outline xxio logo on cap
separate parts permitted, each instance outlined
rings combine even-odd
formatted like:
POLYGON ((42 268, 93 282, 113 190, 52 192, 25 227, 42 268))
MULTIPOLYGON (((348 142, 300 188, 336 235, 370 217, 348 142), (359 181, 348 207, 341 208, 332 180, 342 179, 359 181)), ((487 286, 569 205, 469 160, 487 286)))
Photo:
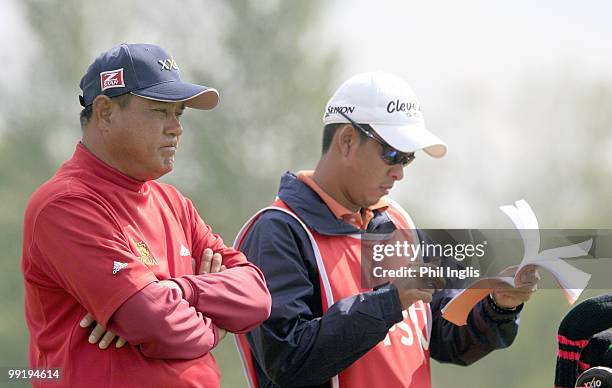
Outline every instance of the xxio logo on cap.
POLYGON ((161 66, 161 70, 166 70, 171 71, 172 69, 177 70, 179 70, 178 66, 174 59, 172 57, 164 60, 159 60, 158 62, 161 66))
POLYGON ((103 91, 107 89, 114 88, 125 87, 123 76, 123 68, 102 72, 100 73, 101 89, 103 91))

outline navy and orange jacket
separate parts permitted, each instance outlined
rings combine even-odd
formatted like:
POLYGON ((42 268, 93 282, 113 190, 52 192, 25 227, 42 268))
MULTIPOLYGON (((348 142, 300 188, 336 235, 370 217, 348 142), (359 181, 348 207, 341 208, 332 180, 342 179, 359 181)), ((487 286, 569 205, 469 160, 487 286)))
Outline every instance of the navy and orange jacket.
MULTIPOLYGON (((308 236, 297 220, 279 211, 267 211, 262 214, 248 232, 241 246, 247 258, 263 271, 272 297, 272 311, 269 319, 247 335, 260 387, 329 387, 330 378, 349 366, 383 339, 392 326, 403 319, 402 309, 397 291, 392 284, 337 301, 326 313, 322 313, 321 292, 316 261, 308 236)), ((469 365, 496 349, 508 347, 516 337, 521 306, 515 311, 499 313, 493 309, 488 298, 480 302, 471 313, 466 326, 459 327, 441 318, 441 309, 459 291, 453 288, 436 292, 431 303, 432 317, 432 328, 430 348, 431 357, 441 362, 469 365)), ((311 230, 324 235, 343 235, 359 233, 359 230, 342 220, 337 219, 316 193, 289 171, 282 177, 278 196, 311 230)), ((389 233, 396 228, 384 212, 375 211, 375 215, 368 225, 368 232, 389 233)), ((420 234, 421 241, 427 237, 420 234)))

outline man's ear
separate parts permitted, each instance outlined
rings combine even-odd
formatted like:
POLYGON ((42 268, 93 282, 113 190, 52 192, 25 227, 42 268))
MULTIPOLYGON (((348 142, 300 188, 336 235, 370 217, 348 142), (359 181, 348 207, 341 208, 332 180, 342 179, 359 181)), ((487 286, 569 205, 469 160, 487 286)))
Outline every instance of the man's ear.
POLYGON ((360 141, 359 136, 354 128, 350 124, 346 124, 339 128, 335 137, 335 141, 334 142, 339 151, 341 156, 346 157, 359 146, 360 141))
POLYGON ((92 107, 92 117, 93 119, 101 130, 107 130, 110 126, 111 118, 113 110, 117 108, 113 102, 108 96, 104 95, 98 95, 94 100, 92 107))

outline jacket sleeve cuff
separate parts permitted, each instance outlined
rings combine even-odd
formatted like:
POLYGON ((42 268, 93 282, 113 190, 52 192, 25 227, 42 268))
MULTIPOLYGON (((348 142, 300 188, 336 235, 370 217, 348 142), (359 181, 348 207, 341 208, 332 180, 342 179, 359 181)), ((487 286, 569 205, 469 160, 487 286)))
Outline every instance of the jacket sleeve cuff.
POLYGON ((214 337, 214 344, 212 348, 215 348, 219 343, 221 341, 220 336, 220 328, 216 325, 213 323, 211 323, 211 327, 213 331, 214 337))
POLYGON ((191 307, 194 307, 197 303, 197 295, 192 284, 188 279, 182 278, 172 278, 168 279, 178 284, 181 289, 183 294, 183 298, 188 302, 191 307))
POLYGON ((490 295, 489 295, 480 303, 484 313, 493 321, 499 322, 512 321, 517 317, 522 310, 524 306, 524 304, 519 305, 513 310, 504 309, 498 306, 494 301, 490 295))
POLYGON ((384 319, 389 327, 403 320, 402 308, 397 288, 392 284, 386 284, 371 292, 378 297, 380 301, 381 310, 383 319, 384 319))

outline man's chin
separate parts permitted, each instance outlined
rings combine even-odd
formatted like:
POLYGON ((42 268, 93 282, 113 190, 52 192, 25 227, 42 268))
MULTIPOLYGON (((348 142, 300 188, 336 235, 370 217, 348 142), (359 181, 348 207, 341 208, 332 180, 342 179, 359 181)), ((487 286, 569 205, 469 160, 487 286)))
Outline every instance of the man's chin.
POLYGON ((380 201, 383 196, 372 196, 366 200, 366 204, 361 207, 363 208, 369 208, 375 205, 380 201))
POLYGON ((173 170, 173 163, 165 166, 156 171, 151 171, 146 180, 156 180, 169 173, 173 170))

